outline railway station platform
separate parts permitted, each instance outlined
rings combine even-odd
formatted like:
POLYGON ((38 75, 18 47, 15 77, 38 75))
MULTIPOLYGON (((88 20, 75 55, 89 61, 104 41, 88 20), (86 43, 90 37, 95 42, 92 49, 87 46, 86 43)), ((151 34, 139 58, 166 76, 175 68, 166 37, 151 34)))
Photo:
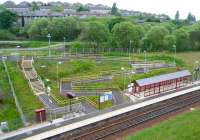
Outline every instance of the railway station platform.
POLYGON ((166 87, 170 89, 164 92, 160 92, 159 94, 153 94, 150 96, 145 96, 145 93, 143 92, 140 93, 140 96, 133 95, 129 92, 126 92, 125 95, 129 97, 129 98, 133 103, 137 103, 142 101, 149 100, 149 99, 161 97, 165 95, 174 93, 175 92, 190 88, 197 85, 200 85, 200 81, 194 81, 196 82, 192 82, 184 84, 185 85, 179 88, 180 89, 171 88, 170 86, 174 87, 172 86, 174 85, 167 86, 169 87, 166 87))
POLYGON ((62 122, 59 121, 37 129, 33 129, 28 128, 23 132, 17 131, 19 132, 11 132, 11 134, 0 135, 0 139, 16 139, 16 140, 20 139, 24 139, 28 140, 37 139, 37 140, 41 139, 45 139, 70 131, 89 125, 91 125, 94 123, 102 121, 131 111, 150 105, 163 101, 179 96, 186 94, 191 92, 200 91, 200 81, 196 82, 193 82, 191 86, 185 87, 178 90, 165 93, 146 98, 141 99, 136 102, 133 102, 133 100, 129 100, 131 101, 125 103, 118 106, 115 106, 111 108, 98 112, 94 112, 90 114, 81 116, 81 117, 66 121, 62 122))

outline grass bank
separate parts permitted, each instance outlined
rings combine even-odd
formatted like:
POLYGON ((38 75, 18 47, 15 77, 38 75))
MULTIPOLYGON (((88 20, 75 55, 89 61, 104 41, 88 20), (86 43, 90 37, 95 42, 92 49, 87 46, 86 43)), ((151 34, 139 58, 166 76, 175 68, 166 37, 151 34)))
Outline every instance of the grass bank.
POLYGON ((199 130, 200 120, 199 118, 200 114, 200 109, 193 111, 177 117, 166 121, 159 124, 150 128, 148 128, 143 131, 137 133, 133 135, 126 138, 125 140, 198 140, 200 137, 200 128, 199 130))
POLYGON ((16 107, 14 99, 12 95, 6 74, 3 67, 3 65, 0 61, 0 78, 1 76, 0 83, 0 91, 3 96, 3 100, 4 101, 0 102, 0 122, 4 122, 4 121, 8 122, 9 128, 11 130, 16 129, 22 126, 22 122, 21 122, 19 114, 16 107))
MULTIPOLYGON (((20 69, 20 66, 13 62, 7 62, 8 69, 11 79, 13 83, 14 88, 18 99, 24 113, 27 118, 36 116, 35 115, 34 113, 35 109, 37 109, 43 107, 42 103, 39 100, 33 93, 27 82, 24 77, 23 74, 20 69)), ((29 121, 28 119, 27 121, 29 121)))

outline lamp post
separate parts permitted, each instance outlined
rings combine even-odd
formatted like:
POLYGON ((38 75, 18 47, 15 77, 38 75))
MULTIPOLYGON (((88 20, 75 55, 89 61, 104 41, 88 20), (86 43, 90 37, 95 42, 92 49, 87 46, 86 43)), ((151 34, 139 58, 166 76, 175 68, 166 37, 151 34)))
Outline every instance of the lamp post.
POLYGON ((175 62, 176 54, 176 45, 173 45, 174 51, 174 64, 176 67, 176 60, 175 62))
POLYGON ((65 57, 66 47, 66 37, 62 38, 64 39, 64 55, 65 57))
POLYGON ((129 63, 131 60, 130 56, 131 58, 131 56, 130 52, 131 54, 130 50, 131 51, 132 40, 130 40, 129 45, 129 63))
POLYGON ((199 80, 199 71, 200 73, 199 61, 195 61, 194 74, 195 74, 194 79, 195 81, 199 80))
POLYGON ((121 67, 121 69, 123 72, 123 81, 124 91, 125 89, 125 72, 124 74, 125 68, 123 67, 121 67))
POLYGON ((147 54, 145 53, 147 53, 145 49, 144 51, 145 57, 145 74, 147 71, 147 54))
POLYGON ((47 37, 49 40, 49 56, 51 56, 50 44, 51 42, 51 37, 50 32, 47 36, 47 37))
POLYGON ((58 74, 59 70, 58 72, 59 68, 59 64, 60 65, 63 63, 59 61, 58 63, 57 61, 57 83, 59 88, 59 76, 58 74))
MULTIPOLYGON (((46 91, 48 98, 49 102, 52 103, 52 101, 50 99, 51 87, 49 86, 48 85, 46 90, 47 92, 46 91)), ((52 121, 52 114, 50 110, 50 118, 52 121)))

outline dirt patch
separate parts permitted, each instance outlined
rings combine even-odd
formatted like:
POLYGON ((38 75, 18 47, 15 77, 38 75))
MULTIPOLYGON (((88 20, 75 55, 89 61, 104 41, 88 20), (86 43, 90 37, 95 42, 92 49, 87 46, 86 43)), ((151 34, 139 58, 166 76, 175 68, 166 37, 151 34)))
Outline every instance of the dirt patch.
POLYGON ((109 136, 111 137, 106 138, 106 140, 122 140, 126 138, 126 137, 134 134, 139 131, 143 130, 143 129, 151 127, 162 122, 176 117, 176 116, 184 114, 185 113, 190 112, 194 109, 191 110, 191 108, 200 108, 200 103, 198 103, 193 105, 192 105, 185 108, 177 111, 175 112, 170 113, 161 117, 148 121, 147 122, 137 126, 138 127, 131 128, 121 132, 115 135, 109 136))

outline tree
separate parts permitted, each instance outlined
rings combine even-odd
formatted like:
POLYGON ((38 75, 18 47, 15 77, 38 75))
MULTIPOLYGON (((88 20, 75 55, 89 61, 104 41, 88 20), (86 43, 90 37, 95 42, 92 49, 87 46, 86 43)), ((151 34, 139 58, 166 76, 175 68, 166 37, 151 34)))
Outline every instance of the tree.
POLYGON ((174 32, 174 34, 176 37, 176 43, 177 51, 185 51, 190 49, 189 46, 189 33, 183 29, 181 28, 177 30, 174 32))
POLYGON ((30 25, 26 25, 28 26, 27 30, 28 36, 32 38, 39 37, 45 37, 46 39, 46 36, 48 33, 47 27, 49 23, 48 24, 48 19, 40 19, 32 21, 30 25))
POLYGON ((195 23, 196 21, 196 17, 190 13, 189 13, 187 17, 187 21, 190 23, 195 23))
POLYGON ((178 18, 180 18, 180 14, 178 10, 175 15, 175 19, 176 23, 178 23, 180 19, 178 18))
POLYGON ((115 4, 114 2, 111 10, 111 15, 119 15, 119 11, 118 10, 116 2, 115 4))
POLYGON ((119 23, 126 20, 120 16, 119 17, 113 18, 108 21, 108 27, 110 32, 111 32, 115 24, 119 23))
POLYGON ((60 18, 54 19, 50 22, 48 26, 48 30, 52 35, 53 39, 58 40, 62 40, 64 36, 69 41, 74 39, 77 38, 80 33, 81 28, 80 25, 79 21, 75 18, 71 17, 69 17, 64 19, 62 18, 60 18))
POLYGON ((83 41, 87 41, 87 42, 91 43, 91 45, 97 48, 99 48, 100 43, 107 41, 108 41, 109 36, 109 32, 105 25, 101 23, 97 22, 91 22, 89 23, 84 25, 84 26, 83 30, 81 34, 81 38, 83 41))
POLYGON ((34 20, 30 25, 26 25, 29 27, 25 27, 27 30, 27 34, 28 32, 29 37, 33 38, 37 37, 42 38, 40 37, 46 38, 46 35, 49 33, 51 33, 52 37, 52 39, 57 40, 62 40, 65 36, 68 41, 77 38, 80 33, 81 27, 80 28, 80 23, 77 18, 71 17, 67 17, 69 18, 53 18, 52 20, 44 19, 40 19, 34 20))
POLYGON ((114 26, 112 31, 113 33, 114 38, 118 47, 125 48, 129 48, 130 43, 130 39, 132 42, 132 48, 134 45, 134 48, 138 48, 139 47, 139 43, 142 38, 144 35, 144 28, 140 25, 135 25, 130 22, 123 22, 119 23, 114 26))
POLYGON ((164 40, 165 36, 169 34, 169 32, 165 27, 161 26, 155 26, 153 27, 148 31, 146 36, 148 40, 150 46, 151 44, 153 48, 152 49, 156 51, 161 50, 165 49, 164 48, 164 40))
POLYGON ((8 29, 8 28, 12 27, 13 23, 17 21, 17 14, 14 13, 8 10, 4 9, 1 8, 0 13, 0 28, 4 29, 8 29))
POLYGON ((76 11, 78 12, 85 11, 90 11, 89 7, 87 7, 83 5, 79 6, 81 7, 78 7, 76 11))
POLYGON ((176 36, 172 35, 166 35, 164 38, 164 45, 166 50, 172 51, 173 49, 173 45, 177 44, 176 43, 176 36))
POLYGON ((32 12, 33 11, 39 10, 39 7, 36 2, 32 2, 31 5, 32 12))

